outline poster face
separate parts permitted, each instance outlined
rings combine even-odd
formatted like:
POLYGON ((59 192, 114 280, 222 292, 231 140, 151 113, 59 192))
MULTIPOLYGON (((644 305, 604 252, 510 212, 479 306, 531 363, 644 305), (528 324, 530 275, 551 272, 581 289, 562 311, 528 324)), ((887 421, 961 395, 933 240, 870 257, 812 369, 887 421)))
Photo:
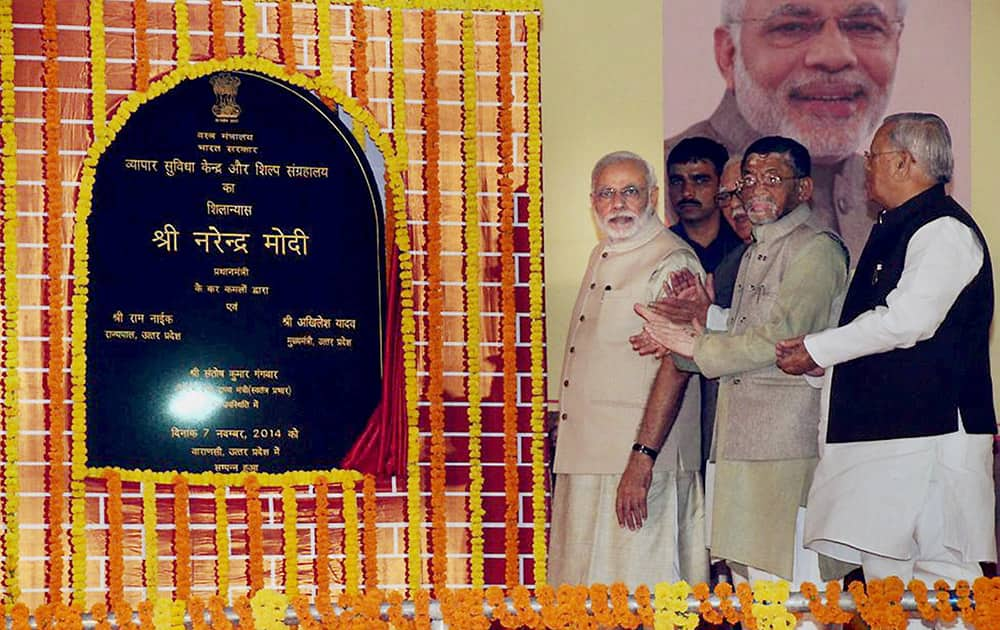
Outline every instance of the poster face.
POLYGON ((950 127, 955 153, 955 173, 950 192, 967 208, 970 201, 970 0, 792 0, 664 0, 664 124, 667 150, 684 136, 703 135, 720 141, 732 153, 741 154, 748 143, 763 135, 786 135, 801 141, 811 152, 817 173, 814 208, 828 226, 842 234, 855 260, 871 226, 872 212, 863 189, 863 152, 869 148, 871 137, 885 115, 905 111, 936 112, 950 127))
POLYGON ((251 72, 230 72, 188 80, 136 110, 100 158, 95 175, 92 210, 87 220, 85 387, 88 465, 133 469, 226 472, 335 469, 366 424, 381 395, 385 309, 384 228, 376 182, 351 133, 309 92, 251 72))

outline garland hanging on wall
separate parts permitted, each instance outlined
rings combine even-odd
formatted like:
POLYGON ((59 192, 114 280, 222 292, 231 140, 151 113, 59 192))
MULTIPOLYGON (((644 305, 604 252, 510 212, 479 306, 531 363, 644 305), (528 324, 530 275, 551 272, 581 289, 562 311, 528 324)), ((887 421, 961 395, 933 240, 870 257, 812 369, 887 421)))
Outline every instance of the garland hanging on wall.
POLYGON ((501 293, 504 390, 503 425, 504 494, 505 498, 504 524, 505 584, 510 588, 520 583, 518 555, 519 551, 518 520, 520 503, 519 498, 519 477, 517 463, 518 424, 516 346, 515 262, 513 254, 513 228, 515 212, 512 175, 514 170, 512 109, 513 105, 511 57, 511 16, 502 14, 497 17, 499 106, 498 111, 500 175, 499 184, 499 205, 501 224, 501 293))
POLYGON ((545 435, 544 318, 542 247, 542 214, 540 76, 540 31, 539 16, 533 12, 525 16, 527 39, 527 155, 528 175, 527 182, 528 204, 530 333, 531 354, 531 447, 532 501, 534 578, 536 584, 546 584, 547 564, 545 487, 546 475, 544 451, 545 435))
POLYGON ((62 144, 59 86, 59 63, 56 0, 44 0, 42 4, 42 46, 44 57, 42 82, 45 89, 43 96, 44 123, 43 128, 43 168, 45 183, 45 254, 44 269, 48 276, 45 295, 47 310, 45 319, 48 337, 47 370, 45 377, 45 390, 49 399, 48 412, 46 460, 48 467, 45 519, 47 524, 45 545, 49 561, 46 574, 47 594, 49 602, 61 602, 65 565, 63 529, 67 483, 63 464, 67 458, 65 435, 67 427, 64 378, 65 364, 65 327, 63 317, 66 294, 63 283, 65 264, 63 252, 63 201, 62 168, 59 152, 62 144))
MULTIPOLYGON (((3 425, 5 436, 2 453, 6 464, 0 472, 4 484, 2 547, 4 558, 0 580, 10 603, 20 601, 21 591, 18 576, 20 560, 20 490, 19 467, 20 426, 18 357, 19 331, 18 316, 20 305, 18 282, 4 282, 2 288, 4 310, 2 315, 3 327, 2 355, 3 375, 3 425)), ((18 266, 17 230, 19 223, 17 213, 17 139, 15 133, 15 124, 13 12, 10 0, 0 1, 0 151, 3 173, 3 190, 0 196, 3 220, 3 259, 4 279, 16 277, 18 266)))
POLYGON ((477 87, 475 32, 475 21, 471 10, 462 13, 462 38, 461 43, 463 114, 463 139, 462 144, 464 163, 462 174, 464 220, 465 226, 465 272, 467 373, 469 489, 468 507, 470 526, 470 576, 473 589, 482 589, 485 583, 482 492, 484 484, 482 467, 481 350, 482 331, 481 318, 481 275, 480 254, 481 246, 479 201, 477 87))
POLYGON ((426 10, 421 13, 421 52, 424 65, 422 123, 424 131, 424 183, 427 218, 425 245, 427 265, 427 344, 428 370, 427 399, 429 403, 430 433, 431 548, 432 552, 431 577, 436 588, 443 588, 447 580, 447 535, 445 493, 446 481, 445 456, 445 413, 443 397, 444 292, 442 282, 442 255, 441 192, 439 168, 440 152, 439 134, 440 130, 438 77, 437 18, 435 11, 426 10))

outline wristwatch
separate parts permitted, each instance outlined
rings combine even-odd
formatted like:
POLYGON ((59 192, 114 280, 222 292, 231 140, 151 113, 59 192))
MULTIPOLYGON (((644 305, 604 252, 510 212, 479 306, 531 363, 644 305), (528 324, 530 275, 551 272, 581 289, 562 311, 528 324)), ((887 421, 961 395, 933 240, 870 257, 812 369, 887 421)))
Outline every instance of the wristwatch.
POLYGON ((648 456, 655 462, 659 452, 658 450, 651 448, 640 443, 637 442, 632 444, 632 451, 638 452, 648 456))

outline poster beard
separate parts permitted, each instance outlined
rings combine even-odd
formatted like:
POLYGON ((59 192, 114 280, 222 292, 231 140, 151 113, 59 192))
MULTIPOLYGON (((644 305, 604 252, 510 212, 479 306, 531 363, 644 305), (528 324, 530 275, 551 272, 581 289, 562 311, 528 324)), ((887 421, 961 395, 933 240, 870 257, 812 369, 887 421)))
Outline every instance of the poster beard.
POLYGON ((824 72, 805 70, 791 74, 773 91, 759 84, 747 69, 738 45, 734 66, 734 90, 739 111, 751 126, 763 135, 777 135, 795 138, 808 148, 811 156, 816 162, 840 160, 858 151, 876 130, 885 114, 891 88, 891 84, 886 88, 879 86, 862 71, 849 70, 834 77, 824 72), (797 93, 823 91, 857 94, 856 102, 831 103, 824 111, 811 111, 808 105, 793 105, 797 93))

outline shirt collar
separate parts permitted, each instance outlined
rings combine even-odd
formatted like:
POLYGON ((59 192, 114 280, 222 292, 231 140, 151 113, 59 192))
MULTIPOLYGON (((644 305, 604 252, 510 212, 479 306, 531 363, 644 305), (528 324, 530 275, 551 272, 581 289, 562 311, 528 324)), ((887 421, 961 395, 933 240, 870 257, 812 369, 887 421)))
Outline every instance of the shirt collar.
POLYGON ((879 223, 887 223, 903 221, 907 212, 922 208, 927 205, 932 205, 938 203, 947 195, 944 184, 936 184, 912 197, 896 208, 883 210, 880 214, 879 223))

